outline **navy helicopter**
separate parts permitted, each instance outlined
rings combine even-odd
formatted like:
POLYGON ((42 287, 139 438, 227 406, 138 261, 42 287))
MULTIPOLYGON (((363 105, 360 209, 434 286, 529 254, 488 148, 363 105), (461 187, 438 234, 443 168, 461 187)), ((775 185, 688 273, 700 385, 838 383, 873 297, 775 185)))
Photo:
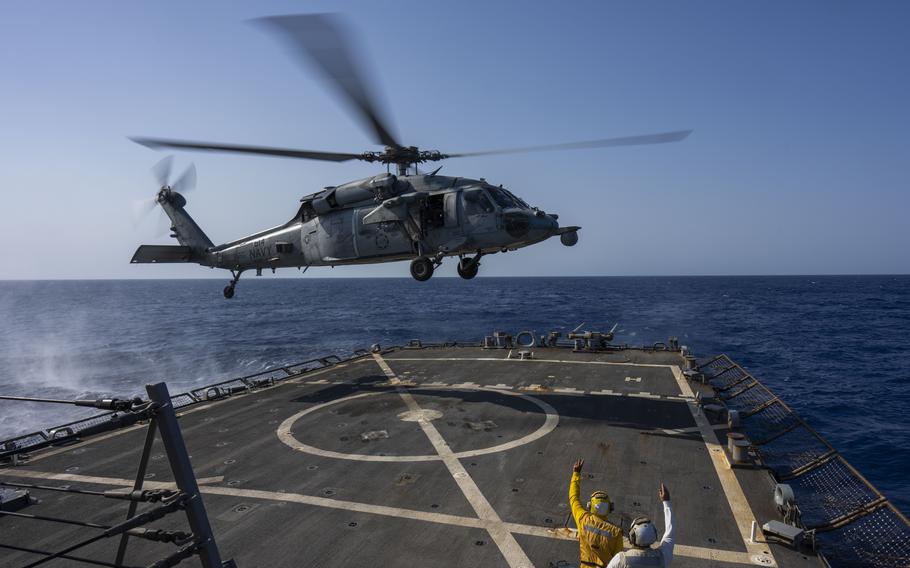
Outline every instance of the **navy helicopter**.
POLYGON ((482 256, 519 249, 558 235, 565 247, 577 244, 579 226, 559 226, 558 216, 531 206, 508 189, 477 179, 437 175, 441 167, 429 173, 420 172, 417 165, 452 158, 499 154, 666 143, 686 139, 690 130, 570 143, 452 154, 401 145, 382 116, 357 65, 342 22, 332 14, 311 14, 263 18, 255 21, 277 35, 296 58, 310 62, 363 122, 384 150, 350 153, 316 151, 153 138, 131 138, 135 142, 153 148, 225 152, 338 162, 356 160, 386 164, 386 173, 328 188, 303 197, 295 216, 282 225, 216 246, 185 211, 186 201, 182 193, 194 188, 196 176, 193 165, 175 181, 170 183, 171 159, 167 157, 153 169, 160 187, 155 199, 171 222, 171 235, 180 245, 141 245, 132 258, 131 263, 191 263, 230 270, 232 278, 222 293, 230 299, 243 272, 289 267, 334 266, 410 260, 410 273, 417 281, 427 281, 446 256, 458 256, 457 272, 464 280, 476 277, 482 256))

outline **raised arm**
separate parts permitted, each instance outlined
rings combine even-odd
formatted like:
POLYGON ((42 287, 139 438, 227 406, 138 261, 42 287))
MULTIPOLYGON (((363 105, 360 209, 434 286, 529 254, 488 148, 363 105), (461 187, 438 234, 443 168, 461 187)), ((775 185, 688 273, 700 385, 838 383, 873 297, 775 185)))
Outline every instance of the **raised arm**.
POLYGON ((569 500, 571 511, 577 527, 581 529, 581 517, 585 511, 580 501, 580 487, 581 471, 584 464, 584 460, 579 458, 573 465, 573 471, 570 483, 569 492, 569 500))
POLYGON ((659 546, 664 558, 664 565, 669 566, 672 560, 674 545, 674 531, 670 498, 670 491, 661 483, 659 491, 659 496, 663 504, 665 523, 665 531, 659 546))

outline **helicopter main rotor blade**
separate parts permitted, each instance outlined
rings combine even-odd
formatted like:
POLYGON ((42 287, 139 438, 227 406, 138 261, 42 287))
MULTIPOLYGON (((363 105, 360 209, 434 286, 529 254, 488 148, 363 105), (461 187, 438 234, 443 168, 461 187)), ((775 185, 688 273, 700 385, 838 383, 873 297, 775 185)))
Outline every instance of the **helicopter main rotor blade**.
POLYGON ((313 151, 268 147, 210 143, 168 139, 135 137, 130 139, 139 144, 154 149, 164 148, 241 153, 316 160, 338 162, 362 158, 362 154, 313 151))
POLYGON ((401 147, 380 112, 375 98, 368 88, 369 83, 356 64, 365 60, 354 48, 353 35, 346 31, 342 20, 334 14, 305 14, 260 18, 253 21, 272 31, 276 31, 295 58, 299 59, 301 55, 310 60, 324 75, 330 85, 337 89, 367 124, 378 143, 396 148, 401 147))
POLYGON ((521 147, 486 151, 445 154, 444 158, 470 157, 477 156, 561 150, 643 145, 667 143, 681 141, 690 135, 693 130, 685 130, 646 135, 621 137, 587 141, 546 145, 521 147))

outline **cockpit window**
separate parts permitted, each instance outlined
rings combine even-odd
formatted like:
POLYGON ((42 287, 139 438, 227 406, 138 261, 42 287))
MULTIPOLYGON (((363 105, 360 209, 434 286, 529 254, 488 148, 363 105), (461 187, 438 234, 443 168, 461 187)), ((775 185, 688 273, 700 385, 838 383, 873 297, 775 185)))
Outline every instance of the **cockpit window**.
POLYGON ((499 188, 493 187, 487 187, 488 191, 498 205, 502 208, 521 208, 521 204, 517 201, 507 192, 499 188))
POLYGON ((485 193, 481 189, 463 190, 464 210, 466 215, 472 215, 486 213, 492 213, 495 208, 485 193))
POLYGON ((531 208, 524 200, 512 193, 508 190, 502 188, 502 191, 504 191, 524 208, 530 209, 531 208))

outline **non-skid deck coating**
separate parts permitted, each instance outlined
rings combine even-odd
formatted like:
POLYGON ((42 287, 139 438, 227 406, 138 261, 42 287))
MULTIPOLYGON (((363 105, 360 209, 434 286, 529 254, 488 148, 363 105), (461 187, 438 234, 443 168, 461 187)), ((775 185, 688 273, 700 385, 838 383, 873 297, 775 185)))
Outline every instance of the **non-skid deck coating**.
MULTIPOLYGON (((179 420, 223 558, 234 558, 240 566, 374 567, 378 566, 541 567, 575 565, 578 559, 567 495, 572 462, 584 457, 583 495, 604 488, 616 501, 615 523, 648 513, 663 528, 656 488, 661 480, 671 489, 676 522, 676 566, 816 565, 817 561, 777 546, 747 541, 750 524, 777 518, 771 503, 772 484, 766 472, 729 469, 717 440, 726 433, 697 410, 691 386, 681 377, 678 353, 626 351, 603 354, 572 353, 569 349, 535 349, 534 360, 505 359, 507 351, 470 348, 427 348, 369 356, 289 380, 274 387, 186 409, 179 420)), ((145 428, 135 427, 70 446, 37 452, 27 465, 0 470, 0 479, 104 489, 131 487, 145 428)), ((42 501, 23 512, 114 524, 124 519, 126 503, 90 497, 35 491, 42 501)), ((56 550, 92 534, 92 530, 7 517, 0 518, 0 542, 56 550)), ((174 546, 131 539, 127 565, 146 565, 171 553, 174 546)), ((171 480, 161 445, 155 445, 146 486, 154 487, 171 480)), ((80 550, 77 555, 113 561, 117 543, 109 540, 80 550)), ((39 556, 0 550, 0 566, 21 566, 39 556)), ((172 515, 155 526, 184 529, 181 516, 172 515)), ((73 565, 61 559, 47 566, 73 565)))

